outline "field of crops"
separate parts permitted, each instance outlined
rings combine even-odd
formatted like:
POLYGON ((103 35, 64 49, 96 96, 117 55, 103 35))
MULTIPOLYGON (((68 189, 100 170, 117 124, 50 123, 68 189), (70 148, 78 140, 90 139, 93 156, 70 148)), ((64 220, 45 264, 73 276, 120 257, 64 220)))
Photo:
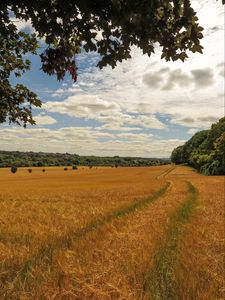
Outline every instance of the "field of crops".
POLYGON ((21 168, 13 175, 9 169, 0 169, 0 299, 125 299, 160 299, 182 299, 186 300, 193 299, 224 299, 225 294, 224 273, 224 199, 225 177, 208 177, 201 175, 186 167, 167 165, 156 167, 111 168, 97 167, 92 169, 81 167, 77 170, 58 168, 46 168, 46 172, 42 172, 42 168, 33 168, 30 174, 26 168, 21 168))

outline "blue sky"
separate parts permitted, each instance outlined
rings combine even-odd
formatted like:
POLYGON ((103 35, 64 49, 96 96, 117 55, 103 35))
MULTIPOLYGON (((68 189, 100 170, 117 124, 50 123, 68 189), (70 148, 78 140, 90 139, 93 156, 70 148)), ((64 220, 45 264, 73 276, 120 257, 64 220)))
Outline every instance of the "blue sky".
MULTIPOLYGON (((63 81, 58 82, 55 77, 49 77, 40 71, 40 60, 38 56, 31 57, 32 67, 20 80, 38 95, 43 102, 42 108, 34 110, 37 126, 30 126, 26 129, 4 124, 0 126, 1 150, 61 152, 76 153, 82 155, 108 155, 158 157, 169 157, 173 148, 183 143, 197 131, 208 128, 214 122, 224 115, 224 97, 223 93, 224 75, 223 69, 224 57, 224 43, 223 8, 220 1, 201 1, 193 1, 193 5, 197 10, 200 23, 205 29, 203 42, 204 54, 190 54, 187 62, 166 62, 160 59, 160 49, 150 58, 144 55, 136 48, 132 48, 132 59, 122 62, 113 71, 109 66, 100 71, 96 66, 99 57, 94 53, 82 53, 76 57, 79 71, 78 81, 74 84, 68 75, 63 81)), ((24 30, 32 30, 29 23, 22 23, 17 25, 24 30)), ((12 79, 13 84, 19 80, 12 79)))

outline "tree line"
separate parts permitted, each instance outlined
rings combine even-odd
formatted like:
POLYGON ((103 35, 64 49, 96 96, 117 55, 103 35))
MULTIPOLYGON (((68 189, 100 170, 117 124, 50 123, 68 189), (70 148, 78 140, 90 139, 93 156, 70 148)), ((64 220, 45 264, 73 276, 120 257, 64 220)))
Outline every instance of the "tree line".
POLYGON ((57 166, 80 166, 78 165, 87 166, 112 166, 116 167, 121 166, 149 166, 160 165, 170 163, 169 159, 146 158, 134 157, 122 157, 118 156, 110 157, 86 156, 80 156, 76 154, 62 153, 55 153, 33 152, 7 151, 0 151, 0 167, 9 167, 13 166, 20 167, 34 167, 57 166))
POLYGON ((198 132, 189 140, 185 144, 174 149, 171 156, 171 161, 177 164, 183 164, 185 163, 193 167, 203 174, 208 175, 225 175, 225 116, 216 123, 211 125, 211 129, 198 132))

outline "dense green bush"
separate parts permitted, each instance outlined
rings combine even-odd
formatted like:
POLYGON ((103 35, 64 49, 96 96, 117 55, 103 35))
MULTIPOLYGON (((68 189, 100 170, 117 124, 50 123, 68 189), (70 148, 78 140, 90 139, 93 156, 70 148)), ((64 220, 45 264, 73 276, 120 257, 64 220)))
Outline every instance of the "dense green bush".
POLYGON ((11 169, 11 171, 13 174, 17 172, 17 170, 18 170, 16 166, 12 166, 11 169))

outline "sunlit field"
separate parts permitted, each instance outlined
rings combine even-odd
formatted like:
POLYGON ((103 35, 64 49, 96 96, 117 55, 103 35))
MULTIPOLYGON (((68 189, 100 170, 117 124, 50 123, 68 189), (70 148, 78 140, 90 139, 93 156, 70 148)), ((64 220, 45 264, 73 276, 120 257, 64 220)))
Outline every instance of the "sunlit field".
POLYGON ((33 168, 30 174, 26 168, 19 168, 16 174, 12 174, 9 169, 0 169, 0 299, 146 299, 224 299, 224 272, 223 268, 224 250, 224 177, 208 177, 200 175, 188 168, 171 165, 155 167, 112 168, 104 167, 79 167, 77 171, 69 168, 65 171, 63 167, 42 168, 33 168))

